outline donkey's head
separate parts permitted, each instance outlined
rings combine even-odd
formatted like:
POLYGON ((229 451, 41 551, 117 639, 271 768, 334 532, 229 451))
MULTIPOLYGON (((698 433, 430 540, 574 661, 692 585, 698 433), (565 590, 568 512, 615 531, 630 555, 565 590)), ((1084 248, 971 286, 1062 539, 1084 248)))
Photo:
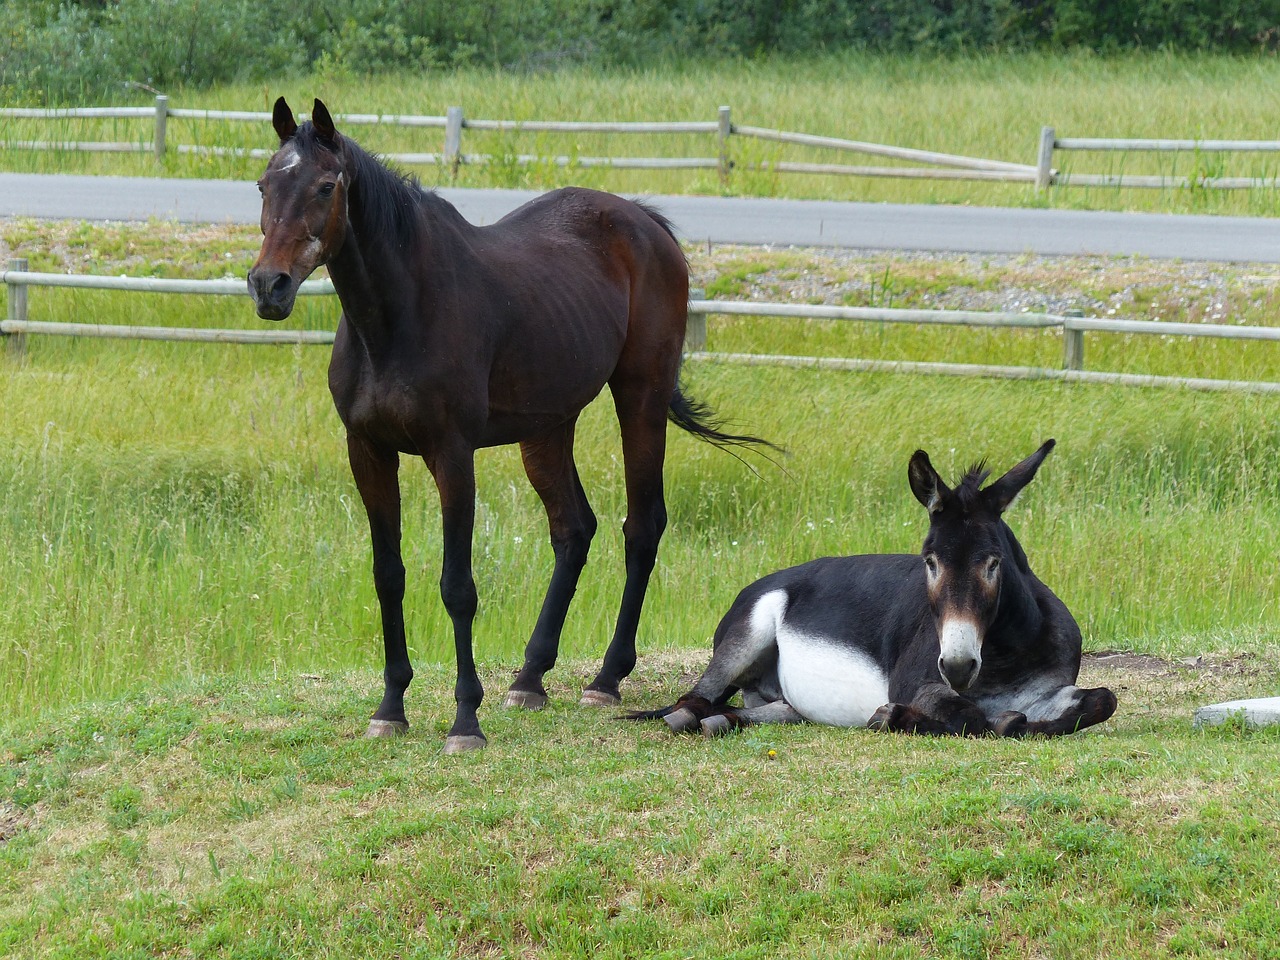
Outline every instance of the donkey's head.
POLYGON ((973 686, 981 670, 984 639, 998 612, 1003 582, 1010 576, 1017 576, 1014 542, 1001 516, 1036 473, 1056 441, 1048 440, 1037 451, 990 485, 981 486, 990 473, 980 464, 969 471, 953 490, 943 482, 924 451, 917 451, 909 461, 909 483, 915 496, 929 512, 930 527, 922 548, 928 598, 940 642, 939 671, 949 686, 959 693, 973 686))
POLYGON ((284 320, 291 313, 299 285, 319 266, 327 262, 342 245, 347 225, 347 181, 344 165, 343 140, 323 102, 315 99, 311 120, 300 127, 283 96, 274 103, 273 123, 280 145, 257 184, 262 195, 261 227, 264 238, 260 253, 248 276, 248 284, 260 317, 272 320, 284 320))

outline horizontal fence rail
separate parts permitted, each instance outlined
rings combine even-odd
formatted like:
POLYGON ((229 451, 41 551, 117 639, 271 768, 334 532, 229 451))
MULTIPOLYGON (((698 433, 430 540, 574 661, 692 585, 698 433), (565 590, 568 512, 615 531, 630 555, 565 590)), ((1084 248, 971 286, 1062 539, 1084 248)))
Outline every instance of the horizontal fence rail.
MULTIPOLYGON (((1173 386, 1191 389, 1280 393, 1280 382, 1191 378, 1083 370, 1085 332, 1196 337, 1236 340, 1280 341, 1280 328, 1096 318, 1058 314, 904 309, 702 299, 700 291, 692 291, 688 306, 687 356, 700 360, 829 369, 1024 379, 1048 379, 1136 386, 1173 386), (1061 330, 1063 335, 1063 367, 1047 368, 957 363, 710 352, 708 346, 707 317, 713 315, 740 316, 1036 330, 1061 330)), ((68 288, 158 294, 248 296, 247 283, 236 279, 202 280, 50 274, 28 271, 25 259, 13 258, 0 276, 8 292, 8 316, 0 322, 0 335, 9 341, 10 354, 23 352, 27 334, 126 339, 255 344, 331 344, 335 337, 333 331, 265 329, 239 330, 91 324, 76 322, 33 321, 29 317, 29 287, 68 288)), ((304 296, 326 296, 335 293, 330 279, 304 281, 297 292, 304 296)))
POLYGON ((1277 175, 1261 177, 1227 177, 1204 173, 1188 176, 1069 173, 1060 172, 1052 166, 1054 151, 1189 153, 1193 154, 1242 152, 1273 153, 1280 152, 1280 141, 1211 139, 1123 138, 1057 138, 1054 127, 1044 126, 1041 132, 1035 181, 1038 190, 1044 190, 1051 186, 1098 186, 1146 189, 1184 189, 1193 187, 1205 189, 1275 189, 1280 183, 1277 175))
MULTIPOLYGON (((729 106, 721 106, 715 120, 627 121, 467 119, 462 108, 454 105, 443 115, 339 114, 336 121, 349 125, 380 125, 443 130, 440 151, 382 153, 386 158, 407 165, 447 166, 455 178, 461 166, 481 166, 498 162, 520 165, 548 164, 560 167, 668 170, 679 169, 715 169, 726 182, 738 164, 732 157, 731 138, 745 138, 793 146, 887 158, 908 165, 873 166, 785 159, 753 160, 739 164, 744 169, 797 174, 997 182, 1032 184, 1040 191, 1056 186, 1101 186, 1123 188, 1275 189, 1280 183, 1278 176, 1227 177, 1203 173, 1185 176, 1061 172, 1052 165, 1055 151, 1201 153, 1237 152, 1280 153, 1280 141, 1216 139, 1130 138, 1058 138, 1052 126, 1041 128, 1034 164, 990 159, 733 123, 729 106), (567 133, 637 135, 687 135, 715 138, 715 156, 667 157, 594 156, 522 153, 498 155, 462 150, 463 131, 519 133, 567 133)), ((159 160, 169 153, 266 159, 273 149, 168 143, 167 119, 270 124, 271 114, 265 112, 171 107, 167 97, 160 94, 152 107, 0 108, 0 117, 49 120, 86 119, 153 120, 152 137, 120 142, 39 139, 2 141, 0 149, 108 153, 153 153, 159 160)))

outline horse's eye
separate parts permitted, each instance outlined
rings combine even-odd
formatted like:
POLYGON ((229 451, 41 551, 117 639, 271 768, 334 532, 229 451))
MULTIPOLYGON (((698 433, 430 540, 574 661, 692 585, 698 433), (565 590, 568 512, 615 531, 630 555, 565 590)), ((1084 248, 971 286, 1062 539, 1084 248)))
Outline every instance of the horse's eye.
POLYGON ((333 195, 335 187, 334 182, 325 182, 320 185, 317 191, 317 196, 322 199, 327 199, 333 195))
POLYGON ((260 179, 256 184, 259 191, 260 195, 264 195, 264 188, 263 184, 260 179))

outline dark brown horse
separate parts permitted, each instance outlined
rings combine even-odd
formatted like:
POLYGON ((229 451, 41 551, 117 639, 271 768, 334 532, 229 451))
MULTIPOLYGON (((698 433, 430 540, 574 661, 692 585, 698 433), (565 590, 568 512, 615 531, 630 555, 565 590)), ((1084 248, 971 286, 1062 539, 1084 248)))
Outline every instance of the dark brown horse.
POLYGON ((475 502, 474 450, 518 442, 527 475, 547 511, 555 562, 550 585, 506 705, 538 708, 547 702, 542 676, 555 664, 562 627, 597 524, 572 459, 578 414, 608 383, 619 419, 626 483, 625 582, 616 628, 599 673, 582 695, 584 704, 620 703, 619 683, 634 668, 636 628, 667 516, 662 492, 667 420, 718 445, 760 442, 716 430, 705 409, 680 392, 677 380, 686 320, 689 268, 667 220, 647 206, 601 192, 567 188, 539 197, 489 227, 473 226, 442 198, 388 168, 337 130, 325 105, 316 99, 310 121, 299 126, 283 97, 274 104, 273 125, 281 143, 261 179, 263 246, 247 280, 260 317, 276 321, 289 317, 300 282, 326 264, 343 309, 329 371, 330 389, 347 434, 350 465, 371 525, 374 581, 381 608, 385 648, 384 695, 368 727, 369 736, 389 736, 408 729, 402 699, 412 676, 405 635, 398 470, 400 453, 424 458, 441 497, 444 551, 440 590, 455 633, 457 714, 445 746, 450 753, 486 745, 476 714, 484 694, 472 658, 472 625, 478 604, 471 563, 475 502))

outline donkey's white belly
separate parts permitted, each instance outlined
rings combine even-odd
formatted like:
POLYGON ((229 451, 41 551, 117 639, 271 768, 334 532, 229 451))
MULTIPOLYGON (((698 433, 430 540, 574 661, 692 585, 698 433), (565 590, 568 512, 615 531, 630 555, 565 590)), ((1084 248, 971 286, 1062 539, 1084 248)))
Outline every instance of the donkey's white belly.
POLYGON ((779 681, 785 698, 797 712, 811 722, 837 726, 864 726, 875 711, 888 701, 888 678, 871 658, 860 652, 834 643, 823 637, 799 632, 782 623, 777 632, 779 681))

